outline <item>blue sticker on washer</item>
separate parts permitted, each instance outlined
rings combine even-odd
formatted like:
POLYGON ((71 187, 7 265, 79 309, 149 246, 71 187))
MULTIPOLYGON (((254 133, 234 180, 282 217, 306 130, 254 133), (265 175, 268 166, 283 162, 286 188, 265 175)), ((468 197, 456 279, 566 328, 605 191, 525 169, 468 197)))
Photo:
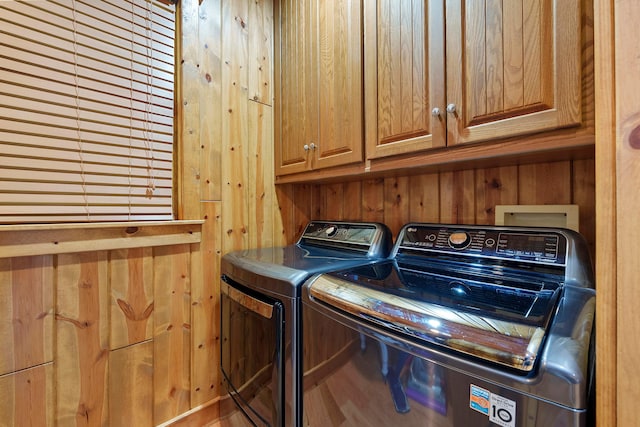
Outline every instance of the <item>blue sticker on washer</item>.
POLYGON ((486 415, 489 416, 490 400, 490 393, 489 391, 475 385, 471 384, 470 387, 470 408, 486 415))

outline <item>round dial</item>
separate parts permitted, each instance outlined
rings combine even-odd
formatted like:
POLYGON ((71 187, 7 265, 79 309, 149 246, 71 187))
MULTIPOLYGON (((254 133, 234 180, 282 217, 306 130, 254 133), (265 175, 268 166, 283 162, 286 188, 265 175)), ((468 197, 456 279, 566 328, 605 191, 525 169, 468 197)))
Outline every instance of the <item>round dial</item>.
POLYGON ((471 240, 471 239, 468 233, 461 231, 459 232, 455 232, 449 235, 449 245, 453 248, 458 249, 462 249, 468 246, 471 240))
POLYGON ((338 230, 338 227, 334 226, 330 226, 326 228, 325 232, 328 237, 330 237, 336 234, 338 230))

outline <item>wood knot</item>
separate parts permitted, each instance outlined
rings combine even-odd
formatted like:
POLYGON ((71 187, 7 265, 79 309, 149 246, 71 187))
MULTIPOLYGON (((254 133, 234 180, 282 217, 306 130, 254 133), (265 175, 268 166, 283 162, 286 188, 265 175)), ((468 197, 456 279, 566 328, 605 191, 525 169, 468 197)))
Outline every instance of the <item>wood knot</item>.
POLYGON ((629 146, 634 149, 640 149, 640 126, 636 126, 630 133, 628 139, 629 142, 629 146))
POLYGON ((138 232, 139 230, 139 228, 137 227, 128 227, 125 229, 125 233, 129 235, 132 235, 138 232))
POLYGON ((494 189, 500 189, 502 186, 501 182, 497 179, 494 178, 488 183, 489 187, 493 188, 494 189))

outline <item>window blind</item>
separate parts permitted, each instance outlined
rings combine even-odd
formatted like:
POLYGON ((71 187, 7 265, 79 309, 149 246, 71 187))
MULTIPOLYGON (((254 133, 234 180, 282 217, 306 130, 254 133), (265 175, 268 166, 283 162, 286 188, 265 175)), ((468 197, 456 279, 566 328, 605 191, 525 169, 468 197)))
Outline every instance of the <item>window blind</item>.
POLYGON ((40 223, 63 222, 163 220, 174 218, 172 205, 174 126, 174 70, 175 8, 165 2, 141 0, 83 1, 79 0, 21 1, 0 1, 0 223, 40 223))

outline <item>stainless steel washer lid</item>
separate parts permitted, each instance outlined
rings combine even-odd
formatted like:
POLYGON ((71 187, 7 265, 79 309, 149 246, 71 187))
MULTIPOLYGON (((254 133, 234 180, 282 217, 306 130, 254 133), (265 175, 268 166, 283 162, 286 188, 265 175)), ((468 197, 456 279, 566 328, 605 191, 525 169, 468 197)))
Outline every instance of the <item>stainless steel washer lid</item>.
POLYGON ((392 236, 390 231, 384 224, 325 221, 311 221, 295 245, 232 252, 224 255, 221 264, 221 273, 239 283, 254 289, 291 297, 299 297, 301 284, 313 274, 342 269, 374 262, 389 256, 392 244, 392 236))

